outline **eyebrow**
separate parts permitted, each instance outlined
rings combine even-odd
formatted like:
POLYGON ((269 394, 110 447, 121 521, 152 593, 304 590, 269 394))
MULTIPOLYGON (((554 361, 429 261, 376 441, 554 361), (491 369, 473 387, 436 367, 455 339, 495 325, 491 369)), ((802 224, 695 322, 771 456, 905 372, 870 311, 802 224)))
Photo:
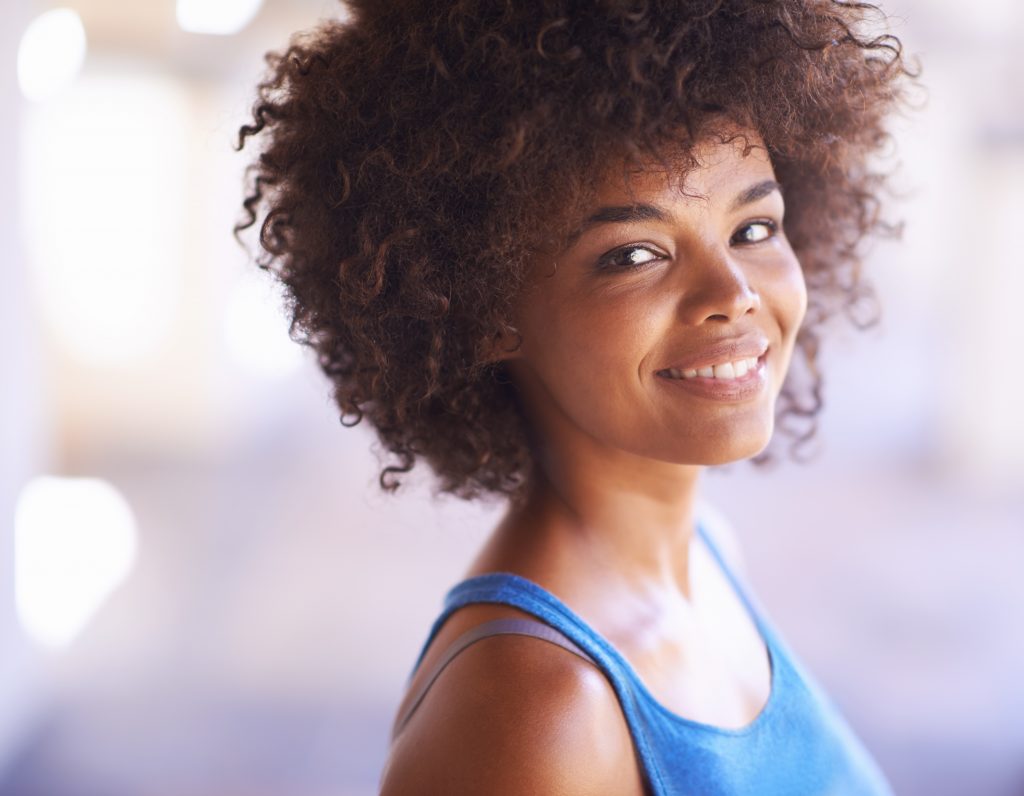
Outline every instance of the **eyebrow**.
POLYGON ((781 192, 781 186, 776 180, 765 180, 748 188, 737 196, 734 200, 730 208, 731 211, 736 211, 747 205, 755 202, 777 191, 781 192))
POLYGON ((605 224, 614 223, 622 224, 649 221, 668 222, 670 218, 668 213, 658 206, 649 204, 633 204, 635 205, 613 206, 601 207, 586 219, 570 237, 574 240, 591 228, 605 224))
MULTIPOLYGON (((569 237, 570 245, 578 240, 580 236, 593 227, 608 224, 620 224, 653 221, 665 223, 671 220, 669 213, 657 205, 640 203, 631 205, 601 207, 583 221, 569 237)), ((767 196, 776 191, 781 191, 781 186, 776 180, 764 180, 749 187, 736 196, 730 206, 730 212, 734 212, 767 196)))

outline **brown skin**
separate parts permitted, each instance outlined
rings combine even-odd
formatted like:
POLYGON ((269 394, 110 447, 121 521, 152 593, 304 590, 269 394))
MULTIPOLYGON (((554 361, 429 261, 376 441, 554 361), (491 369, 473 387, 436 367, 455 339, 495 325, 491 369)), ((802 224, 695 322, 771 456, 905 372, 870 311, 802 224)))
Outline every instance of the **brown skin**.
POLYGON ((867 238, 892 231, 879 211, 888 176, 886 119, 906 98, 908 70, 898 39, 877 32, 886 15, 867 3, 826 0, 727 0, 705 3, 652 0, 509 2, 454 0, 440 5, 422 0, 351 0, 345 21, 330 20, 295 38, 284 52, 268 54, 269 68, 238 144, 256 145, 240 229, 258 228, 262 265, 281 279, 293 314, 292 336, 313 348, 346 425, 366 420, 380 437, 382 487, 395 490, 409 469, 426 462, 437 477, 438 490, 467 498, 495 496, 521 500, 531 481, 533 460, 514 391, 493 365, 489 344, 507 328, 538 249, 549 247, 589 201, 600 168, 622 154, 643 163, 670 144, 701 136, 710 122, 725 119, 759 130, 787 196, 787 233, 807 276, 811 305, 797 347, 798 368, 778 399, 778 439, 807 440, 822 404, 817 356, 823 323, 836 312, 865 320, 860 255, 867 238))
MULTIPOLYGON (((443 672, 393 744, 381 786, 383 796, 406 796, 442 794, 456 796, 543 794, 633 796, 643 793, 640 773, 624 716, 608 681, 594 666, 539 639, 507 635, 487 638, 465 649, 443 672)), ((504 606, 474 605, 458 610, 444 626, 419 672, 429 671, 440 652, 467 628, 494 618, 525 615, 504 606)), ((418 676, 411 687, 418 688, 418 676)))
MULTIPOLYGON (((685 716, 725 726, 745 725, 768 697, 768 668, 763 642, 693 531, 694 497, 701 466, 748 457, 766 445, 775 409, 781 433, 806 441, 821 405, 817 334, 830 316, 856 310, 866 290, 860 278, 861 242, 891 230, 878 211, 886 176, 871 165, 889 143, 884 120, 904 102, 909 73, 898 39, 875 35, 880 14, 871 4, 810 0, 731 0, 706 4, 656 0, 597 0, 586 14, 577 3, 452 0, 439 15, 436 4, 411 0, 351 0, 346 20, 325 22, 274 55, 238 144, 258 143, 239 229, 258 228, 262 262, 287 288, 294 337, 314 349, 346 424, 367 421, 386 452, 380 484, 391 491, 418 462, 430 464, 440 490, 466 498, 497 495, 515 506, 469 573, 516 571, 554 592, 622 651, 661 702, 685 716), (586 216, 601 168, 620 157, 647 165, 668 146, 704 137, 725 119, 759 132, 788 198, 787 232, 810 286, 810 309, 795 348, 800 366, 779 393, 806 298, 795 259, 784 237, 739 247, 732 242, 744 221, 781 212, 773 195, 737 214, 729 209, 737 195, 771 174, 762 153, 724 161, 690 175, 689 193, 706 193, 705 201, 682 200, 653 169, 635 179, 631 196, 612 167, 595 207, 640 199, 665 206, 666 222, 592 228, 570 248, 555 242, 586 216), (662 382, 657 373, 739 334, 768 343, 765 392, 748 402, 715 402, 662 382), (628 243, 647 243, 659 252, 649 267, 595 275, 599 255, 628 243), (506 362, 495 362, 493 342, 511 343, 510 324, 518 326, 524 345, 506 362)), ((504 636, 473 644, 446 670, 395 743, 383 786, 385 794, 639 793, 641 781, 622 713, 607 681, 588 664, 538 639, 504 636)), ((423 672, 460 632, 488 617, 516 613, 497 606, 469 606, 450 617, 424 659, 423 672)), ((695 166, 682 151, 681 173, 695 166)))
MULTIPOLYGON (((717 566, 694 535, 695 500, 701 467, 751 457, 768 445, 776 405, 808 300, 800 266, 782 231, 783 202, 778 190, 737 205, 749 189, 775 179, 764 148, 708 140, 695 149, 702 166, 687 174, 684 194, 657 168, 604 181, 597 206, 656 205, 665 218, 591 226, 567 250, 538 258, 530 283, 517 304, 515 322, 522 344, 506 357, 534 438, 538 466, 525 501, 513 507, 467 574, 514 571, 554 593, 620 650, 661 703, 689 719, 731 728, 745 726, 760 712, 770 693, 770 664, 762 639, 717 566), (663 371, 734 339, 766 343, 764 389, 741 400, 722 401, 690 393, 664 378, 663 371), (612 251, 629 267, 600 269, 612 251)), ((537 639, 499 636, 471 646, 445 670, 393 747, 383 787, 384 793, 429 793, 444 781, 444 793, 641 793, 639 772, 623 716, 610 685, 588 664, 537 639)), ((489 618, 519 613, 503 606, 472 606, 455 613, 429 649, 420 676, 459 633, 489 618)), ((716 353, 717 363, 745 357, 716 353)))

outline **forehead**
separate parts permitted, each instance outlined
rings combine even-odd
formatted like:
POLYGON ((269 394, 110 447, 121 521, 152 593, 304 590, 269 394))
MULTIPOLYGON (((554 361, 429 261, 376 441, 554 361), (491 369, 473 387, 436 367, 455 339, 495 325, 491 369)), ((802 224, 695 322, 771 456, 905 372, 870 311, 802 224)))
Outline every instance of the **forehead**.
POLYGON ((768 152, 756 135, 707 139, 674 155, 631 166, 622 158, 594 182, 592 192, 578 198, 575 209, 569 216, 574 220, 562 241, 561 250, 571 248, 588 230, 607 222, 625 222, 641 220, 664 220, 667 214, 707 213, 713 209, 727 212, 774 192, 778 187, 768 152))
POLYGON ((753 182, 774 179, 774 172, 769 155, 759 137, 752 133, 724 138, 706 138, 686 150, 660 160, 651 160, 631 165, 621 162, 612 167, 596 185, 594 196, 595 204, 626 204, 657 197, 662 203, 677 202, 712 205, 719 201, 731 202, 738 192, 753 182))

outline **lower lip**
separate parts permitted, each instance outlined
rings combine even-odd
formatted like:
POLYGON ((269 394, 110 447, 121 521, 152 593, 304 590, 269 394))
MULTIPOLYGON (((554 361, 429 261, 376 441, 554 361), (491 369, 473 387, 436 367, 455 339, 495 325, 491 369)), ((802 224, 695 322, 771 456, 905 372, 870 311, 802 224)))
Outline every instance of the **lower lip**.
POLYGON ((731 379, 721 379, 702 377, 676 379, 658 375, 659 379, 670 387, 684 390, 694 395, 708 399, 726 402, 742 402, 759 397, 763 392, 767 384, 766 365, 766 354, 757 360, 757 366, 750 370, 742 377, 731 379))

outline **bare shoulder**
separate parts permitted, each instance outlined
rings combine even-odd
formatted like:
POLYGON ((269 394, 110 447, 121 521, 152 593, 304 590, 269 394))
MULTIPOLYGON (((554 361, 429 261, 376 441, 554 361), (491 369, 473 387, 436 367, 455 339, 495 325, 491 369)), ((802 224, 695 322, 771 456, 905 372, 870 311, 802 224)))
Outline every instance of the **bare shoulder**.
POLYGON ((538 638, 510 634, 487 637, 464 649, 441 673, 412 717, 395 739, 382 777, 381 793, 386 796, 446 793, 455 796, 486 793, 496 796, 542 793, 637 796, 643 793, 638 764, 625 719, 610 683, 596 667, 573 654, 538 638))

